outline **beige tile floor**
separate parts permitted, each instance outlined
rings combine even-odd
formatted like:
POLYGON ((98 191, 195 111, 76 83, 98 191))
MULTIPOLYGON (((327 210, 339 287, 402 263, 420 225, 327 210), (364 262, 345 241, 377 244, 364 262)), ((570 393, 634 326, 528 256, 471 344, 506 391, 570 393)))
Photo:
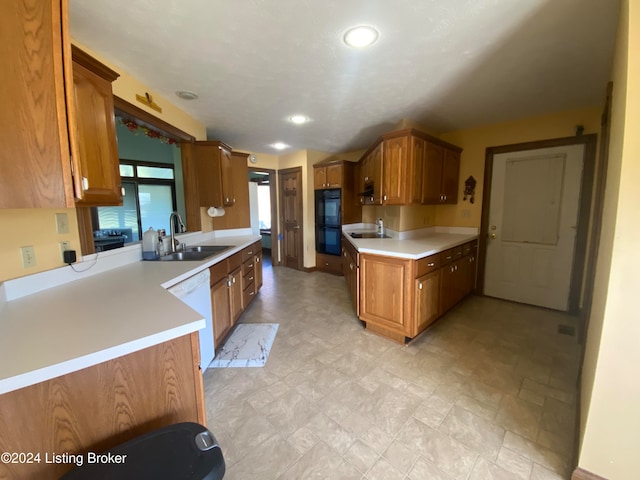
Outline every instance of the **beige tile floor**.
POLYGON ((382 480, 520 479, 547 480, 571 477, 577 372, 580 352, 574 337, 557 334, 558 323, 576 325, 572 317, 556 312, 483 297, 469 297, 407 347, 366 332, 352 311, 345 280, 337 276, 265 267, 264 286, 243 317, 242 322, 268 322, 281 324, 265 368, 208 369, 204 377, 208 426, 218 439, 227 462, 226 480, 353 479, 382 480))

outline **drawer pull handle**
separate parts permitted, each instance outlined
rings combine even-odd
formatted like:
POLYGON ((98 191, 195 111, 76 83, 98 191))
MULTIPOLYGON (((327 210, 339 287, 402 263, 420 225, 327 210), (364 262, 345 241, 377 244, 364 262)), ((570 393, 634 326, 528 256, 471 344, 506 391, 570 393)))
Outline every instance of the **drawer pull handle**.
POLYGON ((250 251, 246 253, 248 255, 252 255, 253 253, 254 252, 250 251))
POLYGON ((254 279, 254 277, 252 276, 248 278, 249 281, 253 281, 254 279))
POLYGON ((249 269, 254 267, 253 263, 249 264, 248 263, 247 268, 249 268, 249 269))
POLYGON ((452 259, 452 256, 450 255, 448 256, 446 256, 447 261, 448 260, 452 259))
POLYGON ((253 296, 255 293, 256 292, 252 291, 249 293, 249 296, 253 296))
POLYGON ((421 281, 419 284, 419 289, 422 290, 423 289, 423 285, 421 281))
POLYGON ((426 265, 429 267, 434 267, 435 265, 435 263, 433 262, 431 262, 426 265))

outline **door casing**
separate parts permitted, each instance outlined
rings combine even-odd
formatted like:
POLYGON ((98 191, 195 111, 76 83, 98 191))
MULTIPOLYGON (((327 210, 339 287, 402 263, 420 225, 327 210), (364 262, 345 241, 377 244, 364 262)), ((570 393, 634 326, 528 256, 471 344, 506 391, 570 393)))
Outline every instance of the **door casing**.
POLYGON ((592 194, 593 194, 597 138, 596 133, 578 136, 544 140, 492 147, 486 148, 481 226, 479 238, 479 248, 478 271, 476 292, 484 293, 484 279, 486 263, 487 234, 489 227, 489 211, 493 170, 493 157, 497 154, 572 145, 584 145, 583 156, 583 174, 582 178, 576 238, 569 296, 569 314, 578 314, 580 309, 580 302, 585 264, 592 194))

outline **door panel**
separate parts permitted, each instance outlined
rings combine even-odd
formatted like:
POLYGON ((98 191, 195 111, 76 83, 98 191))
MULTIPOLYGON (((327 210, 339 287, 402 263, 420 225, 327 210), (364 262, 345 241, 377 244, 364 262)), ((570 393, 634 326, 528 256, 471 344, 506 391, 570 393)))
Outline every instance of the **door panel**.
POLYGON ((300 166, 295 168, 289 169, 279 171, 280 185, 281 222, 283 230, 283 264, 289 268, 303 269, 303 250, 302 243, 303 237, 302 196, 302 170, 300 166))
POLYGON ((583 157, 583 144, 494 155, 490 203, 484 293, 490 296, 566 311, 568 306, 578 213, 583 157))

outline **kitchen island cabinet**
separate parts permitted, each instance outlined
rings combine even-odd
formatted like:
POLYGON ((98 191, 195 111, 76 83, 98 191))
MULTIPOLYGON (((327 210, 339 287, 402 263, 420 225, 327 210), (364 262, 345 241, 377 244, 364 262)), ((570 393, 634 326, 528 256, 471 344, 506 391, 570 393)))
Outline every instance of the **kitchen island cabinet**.
MULTIPOLYGON (((379 251, 367 252, 358 252, 359 266, 356 270, 357 281, 353 272, 353 256, 350 250, 355 250, 349 239, 343 235, 343 266, 351 298, 360 306, 356 309, 358 318, 364 322, 369 330, 399 342, 404 343, 418 335, 472 291, 475 285, 477 240, 467 241, 451 248, 416 258, 407 258, 385 255, 382 246, 379 251)), ((390 244, 398 248, 402 241, 390 240, 390 244)), ((413 248, 420 244, 419 240, 412 242, 413 248)), ((381 238, 377 242, 385 242, 381 238)))

